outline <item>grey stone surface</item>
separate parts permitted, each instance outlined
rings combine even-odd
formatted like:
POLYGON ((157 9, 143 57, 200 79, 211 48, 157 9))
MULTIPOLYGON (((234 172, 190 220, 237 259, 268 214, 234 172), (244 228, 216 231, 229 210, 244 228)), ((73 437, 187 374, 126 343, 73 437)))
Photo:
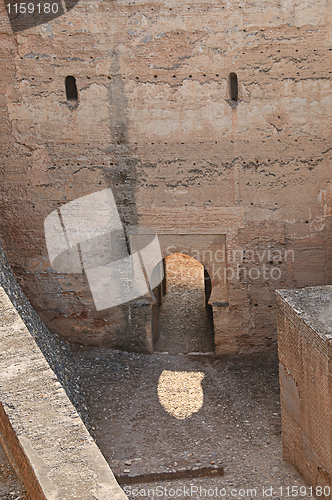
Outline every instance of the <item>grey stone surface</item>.
POLYGON ((284 301, 290 305, 303 321, 319 334, 322 339, 330 340, 332 333, 332 285, 327 285, 325 286, 309 287, 301 289, 285 290, 279 290, 276 292, 284 301))
MULTIPOLYGON (((126 496, 117 483, 109 466, 86 428, 57 378, 2 287, 0 289, 0 400, 15 434, 33 473, 25 473, 27 490, 30 484, 30 477, 35 475, 46 500, 125 500, 126 496)), ((9 428, 6 422, 2 422, 2 428, 9 428)))
POLYGON ((17 283, 12 272, 4 251, 0 243, 0 283, 4 290, 7 294, 38 346, 40 348, 48 363, 58 378, 65 390, 69 398, 76 408, 82 419, 87 426, 89 425, 89 420, 87 408, 85 401, 84 393, 78 384, 78 380, 72 357, 71 352, 67 343, 55 335, 50 333, 38 315, 35 311, 17 283))

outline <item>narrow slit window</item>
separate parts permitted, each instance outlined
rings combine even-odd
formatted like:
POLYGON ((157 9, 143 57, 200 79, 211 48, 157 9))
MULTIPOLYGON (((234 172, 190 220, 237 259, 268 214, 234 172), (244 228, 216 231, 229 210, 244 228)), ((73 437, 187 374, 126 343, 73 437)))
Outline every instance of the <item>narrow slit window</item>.
POLYGON ((76 79, 72 76, 67 76, 65 80, 65 83, 67 100, 73 101, 77 101, 78 99, 78 95, 76 83, 76 79))
POLYGON ((229 78, 229 86, 230 96, 230 100, 235 101, 235 102, 238 101, 238 81, 236 73, 230 73, 229 78))

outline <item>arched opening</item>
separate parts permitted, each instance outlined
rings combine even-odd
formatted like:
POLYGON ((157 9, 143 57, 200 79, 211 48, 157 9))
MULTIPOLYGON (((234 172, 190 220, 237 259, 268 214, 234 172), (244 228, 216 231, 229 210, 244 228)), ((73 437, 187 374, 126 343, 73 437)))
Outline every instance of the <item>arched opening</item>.
POLYGON ((238 100, 238 79, 236 73, 230 73, 229 78, 229 97, 231 101, 237 102, 238 100))
POLYGON ((195 352, 214 352, 214 338, 212 309, 208 302, 211 291, 211 282, 208 272, 200 262, 186 254, 174 253, 164 259, 165 267, 165 275, 164 282, 160 289, 162 297, 159 313, 159 323, 158 327, 159 337, 155 344, 155 351, 166 352, 173 354, 195 352))
POLYGON ((67 100, 72 101, 77 101, 78 99, 78 93, 77 88, 76 81, 75 77, 71 76, 67 76, 65 80, 65 84, 67 100))

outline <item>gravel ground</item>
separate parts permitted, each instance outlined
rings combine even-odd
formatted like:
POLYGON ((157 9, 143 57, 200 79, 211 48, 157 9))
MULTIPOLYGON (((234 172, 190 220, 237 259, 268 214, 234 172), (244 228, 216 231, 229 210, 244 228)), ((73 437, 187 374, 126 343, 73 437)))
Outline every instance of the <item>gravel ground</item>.
MULTIPOLYGON (((194 351, 211 352, 213 333, 205 307, 203 271, 199 263, 193 268, 193 261, 184 256, 167 258, 167 294, 164 298, 160 320, 160 339, 155 353, 149 356, 97 348, 75 347, 73 354, 80 382, 86 394, 92 427, 91 432, 105 457, 130 498, 239 498, 280 499, 292 496, 292 486, 300 485, 304 494, 305 484, 297 472, 282 458, 278 371, 277 355, 259 355, 218 358, 210 354, 183 354, 194 351), (203 471, 210 471, 207 477, 198 477, 203 471)), ((310 500, 310 494, 299 497, 310 500)))
POLYGON ((166 258, 167 294, 163 298, 163 303, 160 311, 159 326, 159 339, 155 345, 155 351, 173 354, 195 352, 214 352, 214 341, 212 316, 205 304, 204 273, 204 268, 197 260, 182 254, 174 254, 166 258))
POLYGON ((0 443, 0 500, 29 500, 29 498, 26 494, 24 486, 18 478, 14 470, 10 464, 0 443))
MULTIPOLYGON (((211 352, 213 333, 211 321, 205 308, 204 285, 201 266, 199 278, 188 259, 182 257, 182 275, 175 272, 180 262, 170 260, 167 271, 168 279, 168 293, 164 299, 160 321, 160 337, 155 354, 150 356, 98 348, 71 346, 72 351, 64 358, 70 360, 68 373, 75 373, 73 399, 85 410, 85 404, 79 400, 85 392, 90 419, 90 430, 102 452, 130 498, 193 498, 251 498, 280 500, 292 496, 291 488, 295 485, 305 488, 304 482, 294 469, 282 459, 278 372, 277 356, 246 356, 218 359, 213 354, 189 355, 188 352, 211 352), (201 472, 211 471, 208 477, 198 477, 201 472)), ((27 500, 24 490, 0 447, 0 500, 27 500)), ((68 349, 60 343, 51 361, 62 368, 69 365, 58 353, 68 349)), ((22 310, 27 304, 16 290, 12 298, 22 310)), ((37 338, 34 316, 26 314, 25 320, 37 338)), ((12 279, 5 265, 0 274, 4 285, 12 279)), ((46 334, 38 339, 41 345, 51 342, 46 334)), ((312 498, 308 493, 299 497, 308 500, 312 498)))
MULTIPOLYGON (((146 476, 138 479, 142 489, 152 473, 198 469, 212 465, 224 467, 224 477, 215 477, 149 483, 149 488, 178 484, 211 485, 229 488, 258 488, 257 498, 263 498, 262 487, 273 486, 275 492, 280 492, 279 488, 296 485, 304 486, 304 482, 293 468, 282 459, 280 427, 280 413, 277 357, 256 356, 219 359, 207 356, 196 360, 193 356, 155 354, 151 356, 95 349, 74 352, 82 383, 87 393, 91 419, 93 427, 91 431, 108 462, 118 477, 125 477, 146 476), (179 380, 172 393, 168 384, 168 401, 160 398, 160 381, 164 372, 171 372, 175 378, 179 373, 179 380), (186 407, 179 414, 179 387, 184 379, 183 398, 184 407, 188 401, 188 375, 193 380, 198 375, 193 388, 198 400, 195 408, 195 401, 189 401, 190 412, 186 407), (176 409, 172 410, 172 397, 176 409), (203 395, 199 390, 201 384, 203 395)), ((199 494, 192 494, 191 498, 200 498, 199 494)), ((282 498, 277 494, 269 498, 282 498)))

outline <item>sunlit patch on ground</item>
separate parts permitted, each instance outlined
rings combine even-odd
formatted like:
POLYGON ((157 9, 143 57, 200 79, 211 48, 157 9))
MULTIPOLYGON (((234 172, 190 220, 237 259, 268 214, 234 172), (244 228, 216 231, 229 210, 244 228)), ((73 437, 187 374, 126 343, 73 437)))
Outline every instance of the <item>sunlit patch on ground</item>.
POLYGON ((187 418, 198 411, 203 405, 204 397, 201 382, 204 378, 204 372, 196 372, 174 371, 164 370, 161 374, 159 378, 157 390, 160 403, 166 411, 177 419, 182 420, 187 418))

